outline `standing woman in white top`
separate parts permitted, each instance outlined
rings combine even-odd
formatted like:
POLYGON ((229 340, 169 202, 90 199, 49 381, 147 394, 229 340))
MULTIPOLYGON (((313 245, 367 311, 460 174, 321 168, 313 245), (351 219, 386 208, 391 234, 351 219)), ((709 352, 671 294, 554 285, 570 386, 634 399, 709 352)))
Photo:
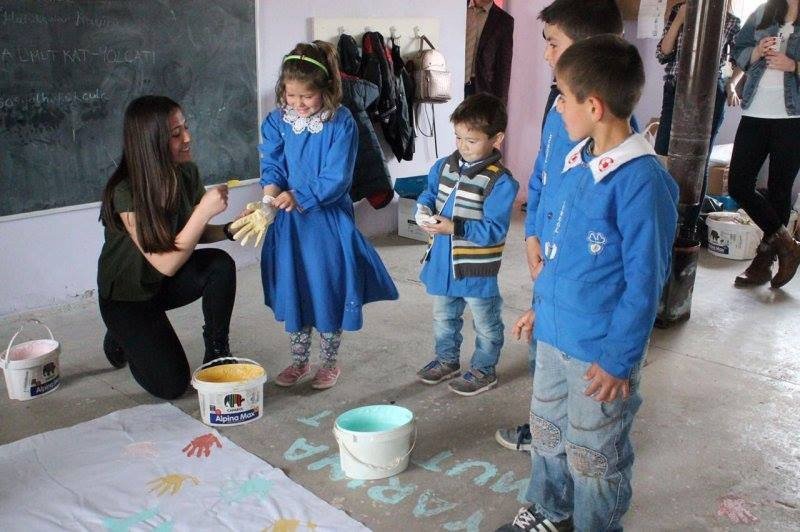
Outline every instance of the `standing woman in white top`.
POLYGON ((743 114, 736 134, 730 168, 729 183, 730 194, 765 233, 752 264, 734 280, 737 286, 761 285, 769 281, 775 289, 791 281, 800 263, 800 245, 785 226, 789 220, 792 187, 800 166, 800 29, 798 18, 798 0, 769 0, 751 15, 735 38, 733 56, 738 67, 745 71, 747 76, 741 95, 743 114), (769 155, 769 176, 766 196, 756 190, 758 172, 769 155), (777 256, 779 266, 773 277, 772 266, 777 256))

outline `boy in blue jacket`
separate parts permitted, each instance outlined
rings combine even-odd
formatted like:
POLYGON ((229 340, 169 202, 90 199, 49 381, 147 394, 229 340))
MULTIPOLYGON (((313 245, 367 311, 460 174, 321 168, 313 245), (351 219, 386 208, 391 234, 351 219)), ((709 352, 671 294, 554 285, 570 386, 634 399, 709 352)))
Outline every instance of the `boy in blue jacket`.
POLYGON ((462 396, 473 396, 497 385, 495 369, 504 340, 504 329, 501 315, 502 305, 497 279, 514 201, 519 187, 518 183, 502 164, 499 150, 507 123, 507 115, 504 104, 495 97, 484 93, 471 96, 463 101, 450 116, 456 135, 457 152, 435 162, 428 176, 427 187, 417 200, 416 223, 433 238, 423 260, 421 279, 433 299, 435 358, 417 373, 419 379, 426 384, 434 384, 459 375, 449 386, 452 391, 462 396), (463 313, 468 303, 471 309, 476 336, 475 347, 469 370, 460 375, 460 348, 462 340, 463 313))
POLYGON ((512 523, 499 529, 505 531, 549 530, 554 531, 622 531, 621 519, 630 503, 633 451, 629 438, 632 421, 642 401, 638 391, 640 367, 669 268, 677 221, 678 188, 643 137, 632 132, 629 119, 644 84, 644 67, 635 47, 614 35, 599 35, 574 44, 563 53, 556 66, 556 80, 562 95, 557 105, 570 139, 581 140, 564 158, 557 188, 548 191, 551 181, 543 184, 534 227, 542 242, 543 266, 536 282, 534 302, 537 349, 531 410, 532 453, 533 469, 527 496, 532 506, 521 510, 512 523))
MULTIPOLYGON (((609 33, 622 35, 623 29, 622 16, 615 0, 555 0, 541 11, 537 17, 544 23, 543 37, 546 42, 544 60, 553 70, 562 53, 574 43, 592 36, 609 33)), ((534 228, 536 213, 543 184, 551 180, 557 180, 562 168, 564 157, 578 142, 569 138, 560 115, 553 104, 560 94, 557 87, 551 91, 546 109, 539 151, 528 184, 527 211, 525 225, 525 238, 527 261, 531 278, 535 281, 542 264, 540 244, 534 228)), ((496 431, 495 438, 505 448, 529 451, 531 438, 528 422, 513 428, 503 428, 496 431)), ((534 313, 530 310, 518 319, 512 330, 514 336, 529 340, 534 313)), ((530 342, 529 364, 532 375, 535 361, 536 343, 530 342)))

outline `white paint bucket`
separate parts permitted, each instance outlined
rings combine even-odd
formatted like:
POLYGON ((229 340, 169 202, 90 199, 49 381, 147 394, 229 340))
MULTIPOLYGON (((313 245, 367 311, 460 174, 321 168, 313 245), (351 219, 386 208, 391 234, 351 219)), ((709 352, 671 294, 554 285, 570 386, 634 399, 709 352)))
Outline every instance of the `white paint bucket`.
POLYGON ((194 371, 191 383, 198 392, 201 420, 206 424, 212 426, 227 426, 244 424, 259 419, 263 412, 263 385, 267 379, 267 374, 263 367, 253 360, 236 357, 227 357, 207 362, 194 371), (232 362, 219 364, 223 361, 232 362))
POLYGON ((52 332, 48 327, 37 320, 30 320, 46 328, 51 338, 28 341, 12 347, 15 340, 24 328, 24 324, 14 335, 9 343, 2 364, 7 391, 10 398, 23 401, 45 395, 57 389, 60 384, 59 358, 60 350, 60 343, 55 340, 52 332))
POLYGON ((407 468, 410 456, 416 441, 416 429, 413 412, 405 408, 393 405, 371 405, 352 409, 338 416, 334 424, 333 432, 340 448, 340 461, 343 472, 348 478, 370 480, 386 478, 399 474, 407 468))
POLYGON ((736 212, 717 212, 708 214, 706 222, 708 229, 708 251, 717 256, 737 260, 749 260, 755 257, 758 246, 763 236, 763 232, 747 218, 736 212))

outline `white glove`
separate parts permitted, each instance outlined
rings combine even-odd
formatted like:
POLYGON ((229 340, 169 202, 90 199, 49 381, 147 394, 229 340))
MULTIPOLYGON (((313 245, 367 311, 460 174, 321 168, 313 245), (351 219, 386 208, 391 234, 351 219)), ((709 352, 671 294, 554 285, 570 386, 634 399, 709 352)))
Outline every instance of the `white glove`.
POLYGON ((418 226, 429 225, 433 225, 437 223, 437 220, 433 216, 433 214, 430 208, 426 206, 421 204, 417 204, 417 209, 414 218, 418 226))
POLYGON ((276 214, 276 208, 271 205, 274 198, 266 194, 260 202, 252 202, 247 204, 246 209, 253 211, 249 214, 233 222, 230 227, 231 230, 238 230, 234 235, 234 240, 241 240, 240 244, 244 246, 251 237, 255 237, 254 247, 257 247, 261 241, 267 229, 274 219, 276 214))

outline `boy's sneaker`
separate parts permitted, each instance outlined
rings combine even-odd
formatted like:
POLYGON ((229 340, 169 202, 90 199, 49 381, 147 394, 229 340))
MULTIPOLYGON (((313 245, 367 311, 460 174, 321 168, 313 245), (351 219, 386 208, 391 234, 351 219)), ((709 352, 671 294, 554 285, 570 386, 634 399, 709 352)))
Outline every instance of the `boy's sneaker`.
POLYGON ((500 445, 508 449, 522 451, 530 452, 532 438, 530 430, 530 425, 527 423, 512 429, 498 429, 495 433, 495 439, 500 445))
POLYGON ((463 396, 472 396, 488 390, 496 386, 498 381, 495 374, 484 373, 476 369, 470 369, 459 378, 450 383, 449 386, 452 391, 463 396))
POLYGON ((276 384, 283 387, 289 387, 296 384, 310 373, 311 368, 309 362, 301 365, 292 364, 279 373, 275 380, 276 384))
POLYGON ((311 384, 312 388, 320 390, 330 388, 336 384, 337 380, 341 373, 339 368, 335 366, 333 367, 328 367, 323 365, 319 368, 314 377, 311 384))
POLYGON ((457 363, 453 364, 442 362, 438 360, 433 360, 420 370, 417 373, 418 378, 424 383, 429 384, 435 384, 456 376, 460 373, 460 365, 457 363))
POLYGON ((535 511, 533 506, 529 508, 521 508, 512 523, 504 525, 496 530, 496 532, 525 532, 529 531, 544 532, 571 532, 574 530, 573 523, 571 518, 558 522, 553 522, 543 516, 535 511))

